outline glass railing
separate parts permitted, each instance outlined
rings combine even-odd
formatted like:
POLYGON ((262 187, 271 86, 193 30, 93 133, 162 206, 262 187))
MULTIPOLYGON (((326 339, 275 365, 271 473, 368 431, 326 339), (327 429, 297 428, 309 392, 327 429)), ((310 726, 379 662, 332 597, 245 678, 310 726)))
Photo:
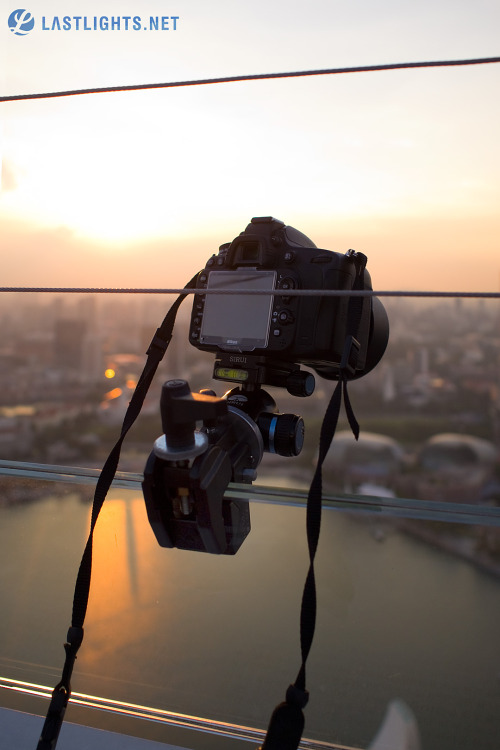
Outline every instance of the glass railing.
MULTIPOLYGON (((373 373, 350 385, 351 398, 362 432, 356 445, 343 417, 324 467, 324 509, 316 568, 318 620, 308 666, 309 700, 302 748, 371 748, 389 705, 407 706, 418 729, 421 750, 496 749, 500 732, 500 655, 497 633, 500 616, 500 419, 497 302, 441 303, 439 315, 426 301, 408 311, 401 300, 387 305, 394 322, 387 354, 373 373)), ((159 548, 148 521, 141 486, 145 460, 161 428, 157 406, 162 381, 183 374, 193 390, 213 386, 210 359, 174 340, 141 415, 124 444, 120 466, 96 527, 92 586, 83 642, 76 664, 66 721, 198 750, 260 746, 271 714, 300 667, 299 621, 301 597, 308 564, 305 519, 307 491, 315 466, 319 428, 333 384, 318 379, 315 396, 300 401, 277 389, 274 394, 281 412, 301 411, 307 428, 303 454, 291 460, 265 454, 254 485, 230 485, 225 497, 250 500, 252 530, 235 557, 159 548)), ((32 296, 32 328, 21 323, 29 313, 20 304, 3 311, 4 339, 1 350, 0 460, 0 706, 44 716, 52 688, 60 678, 76 576, 88 532, 93 490, 103 463, 120 430, 121 418, 143 364, 142 355, 161 314, 133 315, 134 325, 124 326, 122 302, 100 302, 106 315, 97 317, 94 302, 32 296), (63 307, 76 306, 86 322, 75 345, 76 327, 55 325, 63 307)))
MULTIPOLYGON (((93 580, 84 642, 77 661, 68 720, 195 748, 204 748, 213 734, 236 748, 244 741, 260 745, 270 712, 295 674, 298 660, 298 617, 307 556, 304 526, 305 491, 286 494, 278 488, 231 486, 227 495, 251 499, 252 531, 234 558, 158 548, 147 520, 139 475, 120 471, 101 512, 95 536, 93 580)), ((317 567, 318 625, 309 668, 310 705, 306 709, 305 747, 369 747, 390 701, 402 698, 416 716, 423 747, 449 747, 460 736, 460 746, 493 747, 498 714, 497 625, 500 614, 499 571, 472 548, 500 531, 500 508, 337 493, 326 497, 317 567)), ((0 695, 4 705, 41 714, 62 666, 62 644, 69 621, 74 581, 88 530, 90 503, 99 470, 5 461, 0 462, 2 559, 1 596, 3 604, 0 695)))

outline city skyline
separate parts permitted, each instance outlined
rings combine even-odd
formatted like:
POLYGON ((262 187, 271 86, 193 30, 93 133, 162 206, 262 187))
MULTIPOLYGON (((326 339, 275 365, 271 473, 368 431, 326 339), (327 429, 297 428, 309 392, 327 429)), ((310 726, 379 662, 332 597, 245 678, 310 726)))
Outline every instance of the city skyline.
MULTIPOLYGON (((1 103, 2 187, 0 206, 4 285, 181 287, 222 243, 232 240, 255 215, 273 215, 305 232, 318 246, 344 253, 350 246, 367 254, 375 289, 499 291, 500 148, 497 140, 499 65, 460 67, 312 77, 1 103)), ((133 2, 107 4, 106 19, 119 18, 114 30, 98 28, 104 7, 97 3, 36 2, 29 9, 35 20, 34 29, 21 38, 9 30, 6 12, 1 32, 0 82, 3 95, 263 73, 411 61, 490 57, 496 53, 500 8, 488 0, 474 4, 424 1, 416 7, 385 1, 375 7, 364 0, 348 5, 315 0, 306 13, 298 3, 256 3, 242 14, 241 4, 219 0, 209 8, 196 0, 165 7, 155 0, 140 8, 142 19, 167 18, 166 29, 133 31, 131 19, 140 17, 133 2)))

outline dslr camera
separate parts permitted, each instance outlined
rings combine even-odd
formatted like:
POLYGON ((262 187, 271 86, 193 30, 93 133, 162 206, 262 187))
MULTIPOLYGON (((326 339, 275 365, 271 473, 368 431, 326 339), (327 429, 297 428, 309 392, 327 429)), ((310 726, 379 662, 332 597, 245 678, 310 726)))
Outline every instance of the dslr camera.
POLYGON ((341 368, 349 379, 360 377, 372 369, 382 356, 388 340, 388 323, 385 311, 379 300, 369 296, 325 296, 322 291, 372 290, 371 279, 366 267, 367 256, 350 250, 344 254, 320 249, 301 232, 271 217, 254 218, 242 233, 230 243, 221 246, 218 254, 211 257, 198 277, 197 288, 211 293, 195 296, 189 334, 191 345, 215 354, 214 379, 283 386, 296 396, 310 395, 311 381, 305 374, 298 376, 299 364, 305 364, 325 379, 338 379, 341 368), (309 290, 307 297, 288 294, 295 290, 309 290), (248 293, 268 289, 269 295, 248 293))
POLYGON ((316 383, 311 369, 322 377, 331 380, 359 378, 371 370, 381 358, 388 342, 388 320, 384 307, 374 295, 348 294, 372 289, 365 255, 349 250, 345 255, 319 248, 304 234, 272 217, 253 218, 244 231, 230 243, 222 245, 197 276, 189 333, 190 344, 215 355, 213 378, 234 385, 221 399, 211 389, 192 394, 187 381, 171 380, 163 385, 161 404, 163 435, 156 441, 144 473, 143 489, 149 520, 160 545, 223 554, 235 554, 250 530, 249 502, 227 489, 230 483, 252 484, 264 451, 290 457, 300 454, 304 437, 304 419, 294 414, 280 414, 273 398, 260 386, 265 385, 284 387, 294 396, 305 397, 312 395, 316 383), (346 294, 327 295, 328 290, 346 294))

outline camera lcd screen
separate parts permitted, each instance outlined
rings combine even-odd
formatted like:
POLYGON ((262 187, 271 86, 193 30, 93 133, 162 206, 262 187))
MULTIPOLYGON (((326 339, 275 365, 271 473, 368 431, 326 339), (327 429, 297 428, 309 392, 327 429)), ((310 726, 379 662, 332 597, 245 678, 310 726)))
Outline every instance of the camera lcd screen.
POLYGON ((206 294, 205 303, 201 328, 200 343, 214 345, 224 350, 248 351, 267 347, 273 300, 273 295, 249 295, 244 292, 248 290, 271 290, 275 289, 276 271, 244 270, 230 271, 211 271, 208 281, 208 290, 234 290, 239 294, 206 294))

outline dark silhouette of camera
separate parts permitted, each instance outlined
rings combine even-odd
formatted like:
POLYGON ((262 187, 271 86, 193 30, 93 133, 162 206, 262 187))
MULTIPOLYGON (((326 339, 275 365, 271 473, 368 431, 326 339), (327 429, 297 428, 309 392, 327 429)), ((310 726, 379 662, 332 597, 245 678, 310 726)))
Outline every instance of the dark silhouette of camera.
POLYGON ((229 483, 252 484, 264 452, 296 457, 301 452, 305 426, 301 416, 279 413, 275 401, 261 386, 266 385, 285 387, 291 395, 306 397, 314 393, 315 375, 299 366, 304 365, 324 378, 350 380, 366 375, 380 360, 388 342, 388 318, 379 299, 365 292, 372 290, 365 255, 350 250, 345 254, 319 249, 304 234, 272 217, 253 218, 243 233, 212 256, 197 278, 188 339, 195 347, 215 354, 214 378, 234 384, 222 399, 206 389, 199 394, 192 393, 186 380, 172 380, 164 384, 161 401, 163 434, 156 442, 145 469, 143 487, 149 521, 160 545, 223 554, 235 554, 251 528, 248 500, 226 493, 229 483))
POLYGON ((366 268, 367 256, 350 250, 344 254, 320 249, 302 233, 271 217, 254 218, 244 231, 230 243, 221 246, 218 254, 211 257, 198 277, 197 288, 211 293, 195 295, 188 339, 194 347, 216 354, 214 378, 245 383, 263 383, 287 387, 295 395, 310 395, 301 392, 300 378, 287 379, 300 363, 313 368, 322 378, 337 379, 341 368, 347 367, 347 379, 360 377, 372 369, 381 358, 388 340, 388 324, 385 310, 379 300, 369 296, 327 296, 324 291, 342 292, 372 290, 370 275, 366 268), (306 296, 293 295, 294 290, 309 290, 306 296), (268 289, 268 295, 254 293, 268 289))

